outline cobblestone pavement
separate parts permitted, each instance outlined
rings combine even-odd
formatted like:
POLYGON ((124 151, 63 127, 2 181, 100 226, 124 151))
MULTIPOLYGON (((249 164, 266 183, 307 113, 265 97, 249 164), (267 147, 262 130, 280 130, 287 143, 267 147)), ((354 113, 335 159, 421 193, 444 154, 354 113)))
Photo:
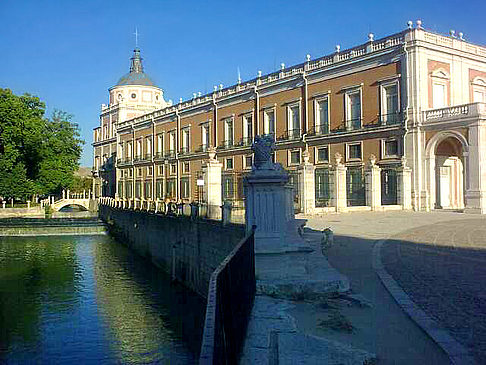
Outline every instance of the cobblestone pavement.
POLYGON ((486 218, 475 218, 461 219, 457 219, 414 228, 392 236, 382 247, 382 261, 387 271, 418 306, 450 332, 453 337, 469 349, 479 363, 486 363, 486 218))
MULTIPOLYGON (((353 292, 361 294, 373 304, 362 318, 352 313, 347 313, 353 324, 361 330, 355 335, 351 335, 348 339, 353 345, 377 354, 381 364, 447 364, 447 356, 405 313, 382 284, 372 265, 372 252, 377 242, 392 237, 397 237, 397 241, 384 242, 382 253, 390 273, 417 304, 429 303, 427 314, 452 334, 471 340, 464 345, 484 364, 483 350, 474 350, 469 347, 472 340, 478 348, 483 348, 486 337, 478 328, 484 328, 484 319, 479 317, 485 314, 485 256, 486 217, 447 211, 421 212, 400 211, 384 212, 361 212, 298 217, 307 219, 307 227, 317 234, 329 226, 334 232, 334 246, 329 249, 328 256, 329 263, 349 278, 353 292), (453 320, 459 331, 445 327, 453 320), (432 312, 444 307, 440 317, 432 312), (443 316, 450 322, 442 322, 443 316), (409 234, 403 237, 403 243, 398 237, 409 234), (436 243, 427 245, 427 240, 436 243)), ((336 338, 346 343, 346 338, 336 338)))

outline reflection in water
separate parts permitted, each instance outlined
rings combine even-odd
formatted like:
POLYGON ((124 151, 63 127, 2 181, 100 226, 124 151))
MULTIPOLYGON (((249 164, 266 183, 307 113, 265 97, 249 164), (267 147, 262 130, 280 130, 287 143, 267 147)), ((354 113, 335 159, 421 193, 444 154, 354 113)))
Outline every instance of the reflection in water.
POLYGON ((171 285, 163 273, 107 236, 86 236, 64 237, 30 237, 0 238, 0 363, 36 362, 93 363, 147 363, 152 362, 176 364, 194 363, 200 344, 204 303, 202 299, 180 287, 171 285))

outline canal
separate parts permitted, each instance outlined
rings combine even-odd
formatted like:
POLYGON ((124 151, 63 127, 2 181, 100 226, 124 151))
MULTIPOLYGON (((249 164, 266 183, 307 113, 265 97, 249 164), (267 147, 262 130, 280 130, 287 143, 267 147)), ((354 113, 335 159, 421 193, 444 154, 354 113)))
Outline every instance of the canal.
POLYGON ((196 363, 201 342, 206 301, 180 285, 173 284, 165 273, 108 236, 47 236, 43 237, 0 237, 0 363, 30 363, 135 364, 139 363, 188 364, 196 363))

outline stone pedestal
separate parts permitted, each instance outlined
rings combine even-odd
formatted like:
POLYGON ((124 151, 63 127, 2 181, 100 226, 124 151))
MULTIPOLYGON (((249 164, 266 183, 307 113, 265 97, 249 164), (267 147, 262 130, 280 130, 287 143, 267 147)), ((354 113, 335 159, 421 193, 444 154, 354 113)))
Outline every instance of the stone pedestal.
POLYGON ((411 175, 412 170, 406 165, 406 161, 403 159, 402 166, 397 169, 397 183, 399 191, 398 192, 398 204, 402 206, 402 209, 407 210, 412 209, 412 173, 411 175))
POLYGON ((244 181, 245 197, 245 212, 246 228, 248 232, 255 226, 255 253, 259 254, 293 252, 303 250, 308 248, 306 244, 298 234, 297 222, 294 217, 292 191, 288 184, 289 178, 288 174, 280 164, 272 163, 271 159, 274 142, 272 138, 256 136, 252 148, 255 156, 251 174, 245 177, 244 181))
POLYGON ((285 236, 289 225, 288 216, 289 195, 287 185, 289 176, 281 167, 273 169, 254 169, 250 175, 246 177, 244 183, 246 201, 245 202, 245 209, 246 225, 247 231, 251 230, 253 225, 256 225, 255 238, 255 253, 264 253, 285 252, 285 236))
POLYGON ((346 210, 347 206, 346 181, 346 176, 347 168, 341 162, 342 156, 338 153, 336 153, 335 158, 335 165, 331 172, 331 178, 333 183, 334 189, 334 193, 332 199, 332 205, 336 208, 336 212, 341 212, 346 210))
POLYGON ((371 211, 378 210, 381 206, 381 169, 376 164, 376 157, 372 155, 369 160, 369 162, 365 170, 365 176, 366 198, 366 204, 371 207, 371 211))
POLYGON ((203 192, 204 200, 207 205, 207 214, 209 219, 221 219, 222 191, 222 183, 221 179, 222 167, 222 163, 217 160, 215 155, 215 150, 211 149, 209 152, 209 159, 203 167, 203 175, 204 183, 203 192))
POLYGON ((312 214, 315 209, 315 168, 313 164, 309 162, 309 155, 308 151, 303 151, 303 157, 304 161, 302 165, 298 167, 299 177, 299 189, 301 196, 301 209, 302 213, 307 214, 312 214))

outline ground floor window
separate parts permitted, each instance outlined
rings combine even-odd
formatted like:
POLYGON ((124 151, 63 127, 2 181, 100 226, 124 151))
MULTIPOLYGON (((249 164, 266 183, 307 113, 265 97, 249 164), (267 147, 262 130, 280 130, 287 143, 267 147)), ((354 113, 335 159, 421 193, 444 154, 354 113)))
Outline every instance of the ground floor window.
POLYGON ((390 168, 385 168, 381 170, 381 205, 394 205, 398 204, 398 182, 397 173, 396 169, 390 168))
POLYGON ((124 196, 123 186, 123 182, 121 181, 119 181, 118 184, 118 196, 121 198, 125 197, 124 196))
POLYGON ((141 199, 141 187, 142 189, 141 183, 142 185, 141 181, 136 181, 135 184, 135 198, 139 199, 140 197, 141 199))
POLYGON ((347 199, 347 206, 366 206, 365 184, 363 170, 361 167, 348 167, 346 177, 347 199))
POLYGON ((299 189, 299 175, 298 171, 289 171, 289 185, 292 186, 293 190, 294 203, 299 203, 299 198, 300 194, 299 189))
POLYGON ((125 181, 125 198, 129 198, 129 199, 133 198, 133 182, 131 181, 125 181))
POLYGON ((163 198, 163 180, 159 180, 161 179, 157 180, 156 181, 156 198, 160 199, 163 198))
POLYGON ((149 180, 144 182, 144 198, 147 199, 151 199, 152 197, 152 182, 149 180))
POLYGON ((175 199, 176 197, 176 179, 172 178, 166 180, 166 197, 170 199, 175 199))
POLYGON ((180 188, 181 198, 183 198, 188 199, 190 196, 190 178, 188 177, 182 177, 180 180, 180 188))
POLYGON ((234 200, 236 196, 235 182, 235 178, 234 174, 223 174, 222 177, 222 197, 223 201, 232 200, 234 200))
POLYGON ((315 170, 315 207, 325 207, 330 206, 331 202, 331 186, 330 182, 331 182, 328 168, 319 168, 315 170))

